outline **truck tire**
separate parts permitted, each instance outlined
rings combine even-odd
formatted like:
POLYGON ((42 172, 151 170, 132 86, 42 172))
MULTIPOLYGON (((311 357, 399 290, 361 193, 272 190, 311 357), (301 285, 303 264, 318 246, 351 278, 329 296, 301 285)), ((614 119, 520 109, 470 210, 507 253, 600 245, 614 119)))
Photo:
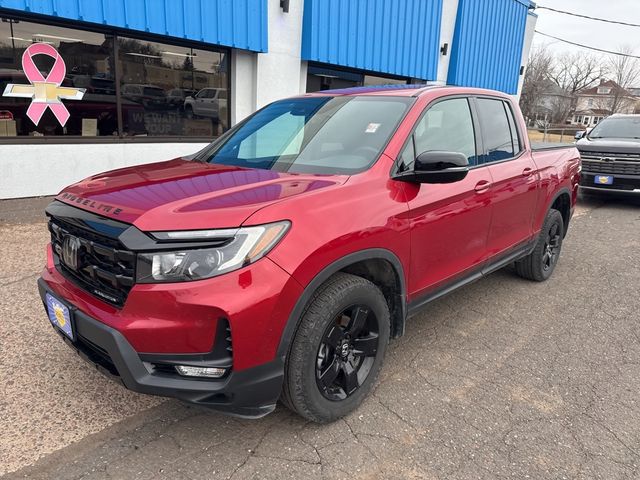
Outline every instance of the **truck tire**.
POLYGON ((541 282, 546 280, 552 275, 558 260, 561 250, 564 233, 564 223, 562 215, 558 210, 550 209, 547 215, 540 233, 534 250, 527 256, 515 262, 516 272, 520 277, 534 281, 541 282))
POLYGON ((390 315, 388 305, 382 292, 371 282, 361 277, 344 273, 338 273, 329 279, 314 295, 304 313, 294 337, 285 365, 285 375, 282 398, 284 405, 305 418, 318 423, 328 423, 346 415, 358 407, 369 392, 381 369, 390 333, 390 315))

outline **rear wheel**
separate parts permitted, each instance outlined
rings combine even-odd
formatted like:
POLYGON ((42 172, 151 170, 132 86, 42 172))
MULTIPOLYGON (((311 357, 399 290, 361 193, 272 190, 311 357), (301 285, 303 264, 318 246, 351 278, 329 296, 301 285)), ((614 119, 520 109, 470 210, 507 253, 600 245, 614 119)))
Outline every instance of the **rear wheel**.
POLYGON ((360 405, 369 392, 381 368, 389 339, 390 323, 389 309, 383 294, 374 284, 364 278, 339 272, 318 290, 304 314, 293 340, 285 369, 285 381, 283 389, 283 401, 290 408, 307 419, 321 423, 331 422, 351 412, 360 405))
POLYGON ((557 264, 561 250, 564 233, 564 223, 562 215, 558 210, 550 209, 548 213, 539 236, 535 247, 532 253, 515 263, 516 271, 519 276, 531 280, 540 282, 548 279, 552 274, 557 264))

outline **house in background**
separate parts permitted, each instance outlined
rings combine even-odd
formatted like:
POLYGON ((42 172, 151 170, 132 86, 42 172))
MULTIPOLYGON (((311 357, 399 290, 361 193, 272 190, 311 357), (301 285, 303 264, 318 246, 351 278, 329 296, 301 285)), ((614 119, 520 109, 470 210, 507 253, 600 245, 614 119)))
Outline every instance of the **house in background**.
POLYGON ((604 118, 614 113, 630 114, 640 111, 640 98, 632 91, 625 89, 612 80, 606 80, 602 79, 599 85, 582 90, 577 95, 577 99, 576 108, 571 121, 572 124, 579 124, 588 127, 593 127, 604 118))
POLYGON ((639 102, 640 100, 640 86, 635 86, 637 87, 631 87, 626 89, 633 95, 633 96, 638 98, 639 102))
POLYGON ((546 125, 557 124, 564 124, 571 111, 572 97, 570 93, 558 86, 555 82, 548 80, 544 86, 542 93, 536 99, 535 108, 533 118, 528 118, 527 120, 530 126, 542 127, 546 125))

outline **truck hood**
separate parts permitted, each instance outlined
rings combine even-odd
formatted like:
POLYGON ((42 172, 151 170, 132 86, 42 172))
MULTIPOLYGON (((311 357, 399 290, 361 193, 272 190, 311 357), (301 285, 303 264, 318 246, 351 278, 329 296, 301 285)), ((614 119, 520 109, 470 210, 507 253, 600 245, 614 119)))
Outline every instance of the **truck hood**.
POLYGON ((125 168, 90 177, 63 190, 56 198, 64 203, 133 225, 144 231, 181 230, 215 228, 230 228, 239 226, 252 214, 263 207, 289 197, 305 194, 341 185, 347 180, 347 176, 292 174, 269 170, 249 169, 230 166, 208 164, 180 159, 170 161, 125 168))
POLYGON ((579 151, 605 153, 609 153, 640 154, 640 140, 637 139, 599 138, 592 139, 588 138, 584 138, 575 143, 579 151))

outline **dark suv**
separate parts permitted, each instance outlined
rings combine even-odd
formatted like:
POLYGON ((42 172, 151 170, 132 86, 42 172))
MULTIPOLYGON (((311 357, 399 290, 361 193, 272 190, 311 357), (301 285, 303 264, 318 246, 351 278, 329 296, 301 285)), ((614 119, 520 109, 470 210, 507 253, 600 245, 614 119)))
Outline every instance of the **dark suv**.
POLYGON ((576 143, 582 158, 582 174, 580 182, 581 188, 593 191, 604 191, 640 194, 640 115, 620 115, 616 114, 603 120, 585 136, 576 143))

